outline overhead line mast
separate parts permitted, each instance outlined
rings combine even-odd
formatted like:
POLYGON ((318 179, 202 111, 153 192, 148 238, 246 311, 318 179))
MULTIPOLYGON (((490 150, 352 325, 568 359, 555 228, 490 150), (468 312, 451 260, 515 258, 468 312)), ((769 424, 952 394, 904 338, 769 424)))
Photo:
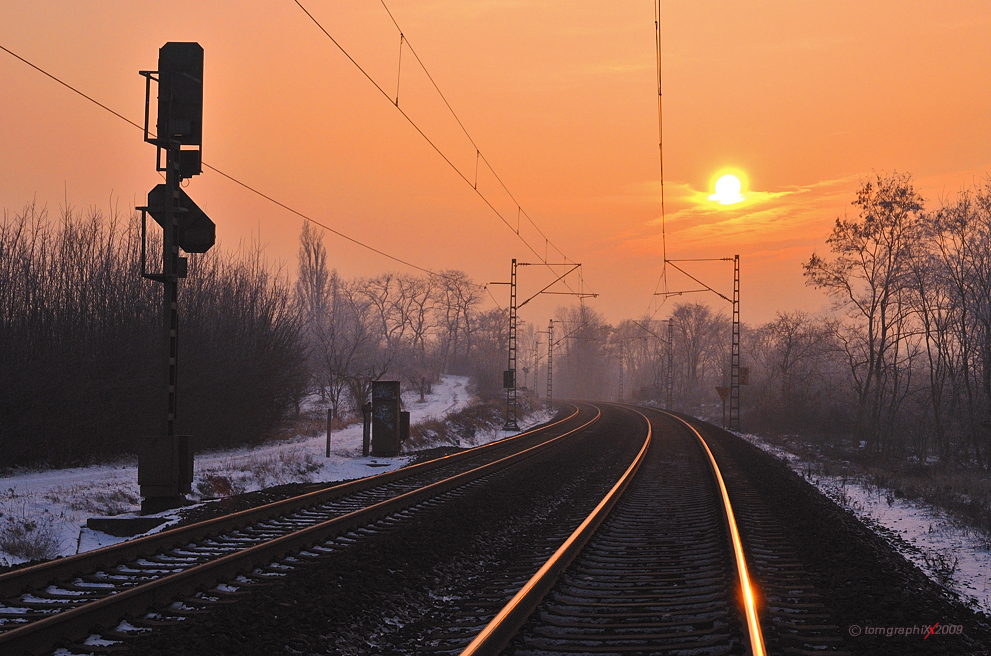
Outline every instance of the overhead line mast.
MULTIPOLYGON (((574 295, 582 299, 586 296, 596 297, 596 294, 577 292, 552 292, 547 289, 565 278, 569 274, 580 268, 581 263, 542 263, 551 266, 567 266, 572 267, 553 281, 521 303, 517 303, 517 267, 522 266, 531 266, 535 263, 519 262, 512 258, 511 278, 509 282, 491 282, 490 285, 501 285, 505 284, 510 286, 508 357, 508 367, 503 376, 503 386, 506 390, 507 402, 506 420, 503 430, 519 430, 517 411, 518 407, 517 400, 516 372, 517 354, 517 323, 518 309, 528 303, 540 294, 558 293, 574 295)), ((550 344, 551 350, 554 345, 550 344)))
POLYGON ((737 253, 731 258, 696 258, 690 259, 668 260, 672 267, 703 287, 702 288, 682 291, 664 292, 665 296, 681 295, 686 293, 709 292, 713 293, 731 304, 732 312, 731 361, 730 366, 730 414, 728 427, 732 430, 740 430, 740 385, 741 381, 740 354, 740 257, 737 253), (719 292, 696 277, 692 275, 676 264, 686 262, 709 262, 712 261, 731 261, 734 265, 733 290, 731 298, 719 292))

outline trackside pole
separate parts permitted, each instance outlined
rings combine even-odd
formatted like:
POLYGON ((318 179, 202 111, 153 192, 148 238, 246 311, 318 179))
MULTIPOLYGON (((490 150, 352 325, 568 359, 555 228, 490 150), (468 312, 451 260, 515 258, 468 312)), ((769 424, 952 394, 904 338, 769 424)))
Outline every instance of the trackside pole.
POLYGON ((732 331, 730 385, 729 406, 729 429, 740 431, 740 425, 740 331, 740 255, 735 255, 733 259, 734 265, 734 276, 732 306, 732 331))
POLYGON ((547 392, 546 394, 548 407, 553 408, 553 370, 554 324, 554 320, 550 318, 548 326, 548 350, 547 373, 547 392))
POLYGON ((665 409, 670 411, 674 408, 673 399, 673 394, 674 384, 673 379, 674 363, 674 351, 673 347, 674 339, 674 321, 670 317, 667 322, 667 334, 668 338, 667 345, 667 372, 665 409))
POLYGON ((372 408, 371 402, 367 402, 362 406, 363 422, 363 440, 362 453, 363 457, 368 457, 370 450, 371 430, 372 408))
POLYGON ((327 457, 330 458, 330 425, 333 420, 334 422, 334 408, 327 408, 327 457))
POLYGON ((506 420, 503 430, 508 431, 519 431, 517 420, 517 397, 516 378, 517 344, 517 261, 514 257, 512 262, 510 302, 509 313, 509 333, 508 338, 509 344, 508 367, 504 374, 504 386, 507 391, 507 403, 506 420))

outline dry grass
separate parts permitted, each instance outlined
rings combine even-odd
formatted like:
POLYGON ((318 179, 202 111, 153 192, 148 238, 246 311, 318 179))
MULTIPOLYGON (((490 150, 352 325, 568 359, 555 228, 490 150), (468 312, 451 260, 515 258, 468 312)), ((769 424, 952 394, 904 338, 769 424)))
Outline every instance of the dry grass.
POLYGON ((296 446, 268 456, 252 455, 228 458, 222 465, 197 472, 193 489, 202 497, 226 497, 236 495, 250 490, 297 482, 312 482, 312 474, 321 469, 321 464, 301 447, 296 446))
POLYGON ((12 556, 28 560, 53 559, 61 553, 61 541, 59 537, 62 526, 66 520, 64 515, 55 516, 46 509, 38 516, 29 516, 26 500, 22 499, 18 502, 4 504, 4 510, 0 514, 0 550, 12 556))
POLYGON ((473 404, 459 411, 450 414, 443 420, 429 419, 411 426, 409 439, 403 446, 403 451, 411 451, 427 447, 444 446, 472 446, 476 444, 477 437, 481 432, 494 430, 502 425, 503 406, 496 402, 473 404))
POLYGON ((926 550, 922 555, 927 568, 933 575, 941 585, 946 586, 951 582, 959 564, 959 559, 950 551, 946 551, 926 550))
POLYGON ((66 505, 71 510, 103 516, 112 516, 134 511, 140 507, 140 499, 133 485, 111 483, 108 488, 94 491, 90 489, 95 485, 82 485, 58 486, 45 494, 44 498, 54 503, 66 505))
POLYGON ((446 445, 458 446, 460 442, 443 420, 429 419, 411 426, 409 440, 403 444, 404 450, 415 450, 424 448, 429 446, 446 445))

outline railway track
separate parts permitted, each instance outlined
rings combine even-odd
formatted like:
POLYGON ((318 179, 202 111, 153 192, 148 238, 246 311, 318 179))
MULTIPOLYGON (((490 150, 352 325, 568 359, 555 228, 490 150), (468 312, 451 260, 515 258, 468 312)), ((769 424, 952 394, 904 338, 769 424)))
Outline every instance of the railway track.
POLYGON ((841 639, 797 561, 789 554, 772 517, 760 511, 758 502, 743 489, 743 481, 734 473, 731 494, 717 461, 703 437, 690 424, 668 413, 647 410, 653 434, 623 477, 584 522, 460 654, 467 656, 488 654, 545 655, 562 653, 631 654, 765 654, 769 643, 776 653, 837 653, 841 639))
MULTIPOLYGON (((87 639, 98 626, 111 632, 140 632, 202 611, 185 605, 181 599, 201 590, 196 603, 201 606, 232 600, 254 586, 267 585, 290 569, 279 561, 302 562, 320 557, 328 540, 355 541, 378 525, 392 525, 422 507, 436 504, 440 498, 465 489, 492 474, 542 452, 594 424, 601 414, 594 406, 581 405, 560 421, 506 440, 402 469, 79 555, 52 561, 0 575, 0 654, 44 653, 59 645, 87 639), (139 620, 121 623, 124 616, 139 620)), ((100 652, 99 638, 88 645, 100 652)))
MULTIPOLYGON (((878 549, 852 527, 836 523, 793 485, 723 431, 672 413, 607 405, 583 407, 555 425, 501 444, 263 507, 250 522, 246 512, 197 525, 198 538, 176 532, 157 552, 132 542, 102 551, 103 565, 92 567, 93 553, 0 576, 0 654, 41 653, 68 644, 63 653, 284 653, 506 654, 522 656, 560 654, 830 654, 867 653, 841 629, 861 619, 845 595, 864 575, 840 556, 878 549), (807 521, 847 537, 839 556, 810 546, 809 537, 796 538, 796 512, 814 516, 807 521)), ((931 653, 982 653, 973 638, 938 651, 932 641, 914 646, 931 653)), ((872 586, 855 588, 877 600, 899 592, 879 576, 872 586)), ((870 568, 886 577, 890 569, 870 568)))

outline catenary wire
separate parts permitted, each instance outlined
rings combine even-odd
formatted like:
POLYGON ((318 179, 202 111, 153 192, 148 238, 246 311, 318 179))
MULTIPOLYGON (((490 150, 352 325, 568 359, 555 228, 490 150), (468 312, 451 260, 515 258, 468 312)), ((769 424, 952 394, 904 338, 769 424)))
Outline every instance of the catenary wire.
POLYGON ((663 283, 664 291, 667 292, 666 222, 664 174, 663 141, 662 80, 661 4, 662 0, 655 0, 654 8, 655 12, 655 42, 658 128, 660 202, 662 234, 662 270, 648 304, 645 315, 650 321, 667 301, 667 295, 662 296, 662 302, 651 312, 654 300, 663 283))
MULTIPOLYGON (((461 129, 465 136, 475 149, 478 157, 482 160, 510 198, 515 203, 522 214, 547 243, 564 258, 568 259, 546 235, 523 208, 481 151, 462 121, 417 53, 407 38, 405 42, 408 48, 427 77, 437 93, 461 129)), ((404 34, 396 19, 384 0, 379 0, 403 39, 404 34)), ((520 232, 517 227, 516 233, 520 232)))
MULTIPOLYGON (((470 186, 483 202, 509 229, 513 231, 528 250, 553 272, 553 268, 547 262, 546 254, 542 255, 512 224, 477 187, 476 183, 458 167, 388 93, 330 33, 316 17, 298 0, 293 0, 308 18, 361 73, 400 113, 406 120, 468 186, 470 186)), ((420 66, 476 151, 476 160, 481 159, 522 213, 544 239, 546 244, 550 246, 566 260, 570 260, 540 229, 529 215, 525 212, 481 151, 425 66, 384 1, 380 0, 393 24, 405 40, 405 44, 420 66)), ((568 289, 572 288, 564 281, 568 289)))

